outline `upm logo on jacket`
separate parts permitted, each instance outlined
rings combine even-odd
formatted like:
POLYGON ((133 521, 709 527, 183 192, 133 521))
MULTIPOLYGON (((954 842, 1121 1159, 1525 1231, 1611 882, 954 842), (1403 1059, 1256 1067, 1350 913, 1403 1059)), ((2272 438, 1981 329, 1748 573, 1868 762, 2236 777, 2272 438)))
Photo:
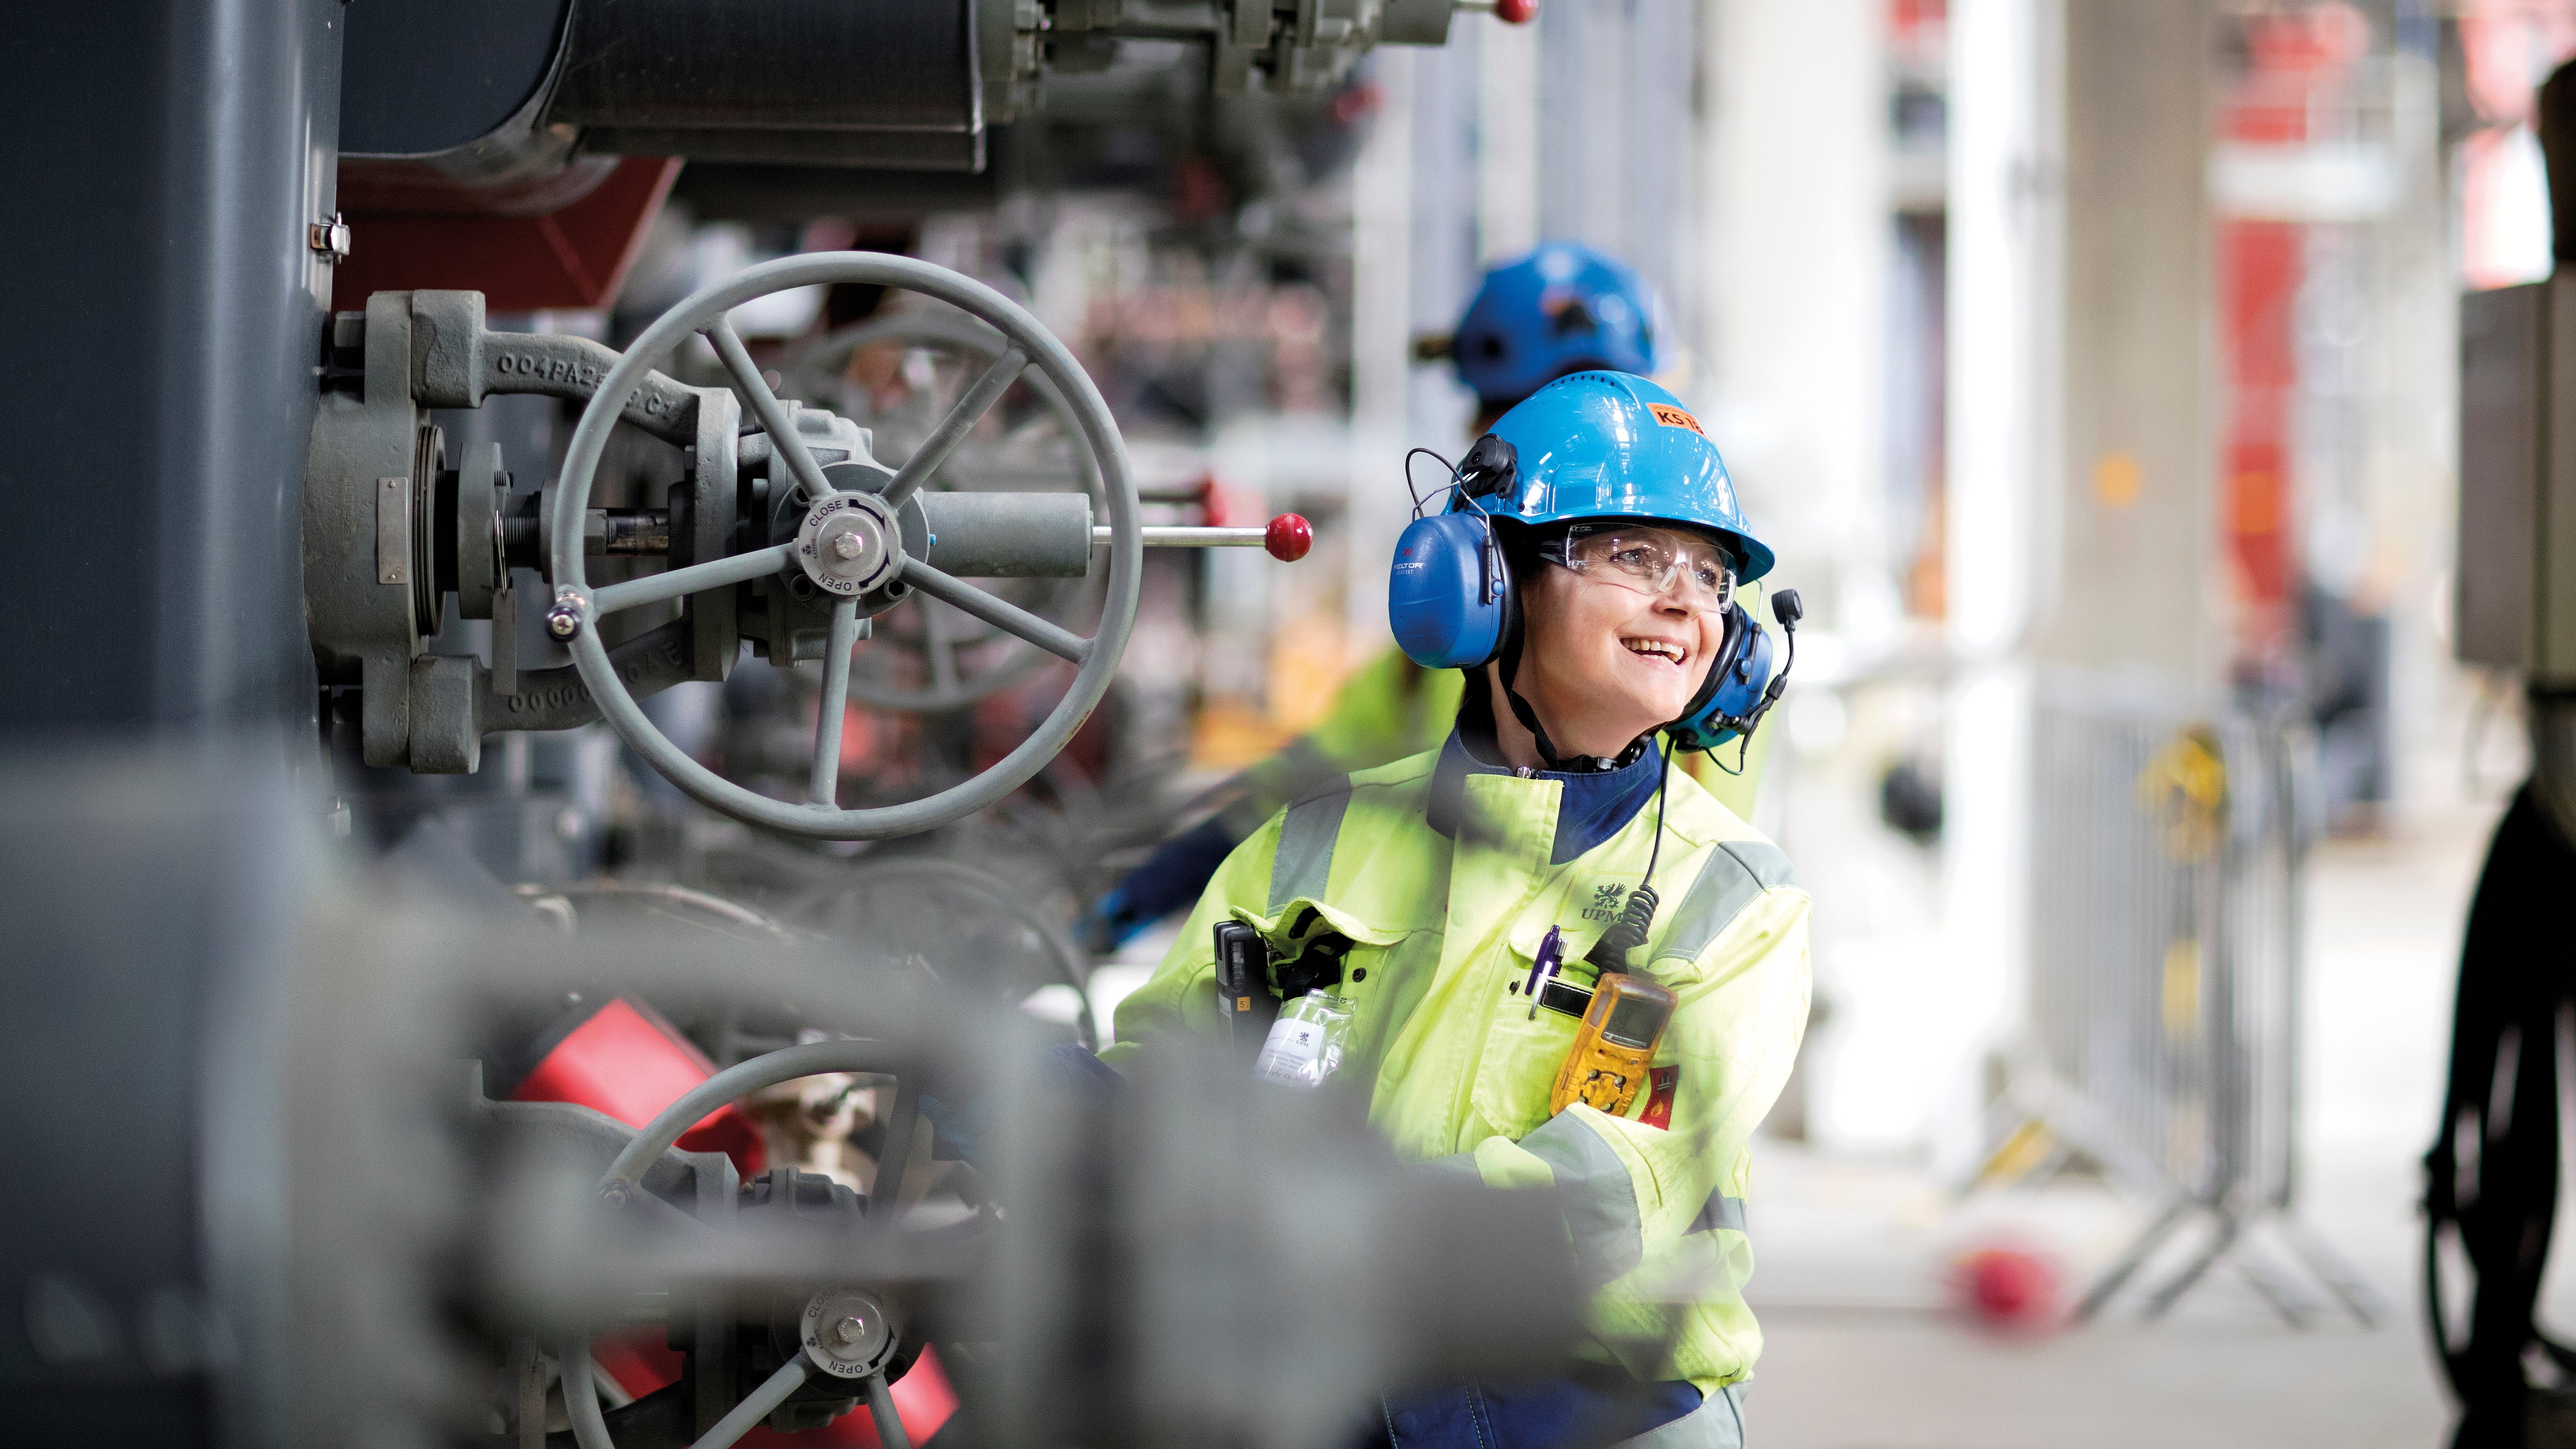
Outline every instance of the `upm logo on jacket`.
POLYGON ((1620 912, 1627 887, 1617 883, 1605 883, 1595 887, 1590 902, 1582 907, 1580 913, 1583 919, 1599 922, 1608 922, 1617 918, 1620 912))

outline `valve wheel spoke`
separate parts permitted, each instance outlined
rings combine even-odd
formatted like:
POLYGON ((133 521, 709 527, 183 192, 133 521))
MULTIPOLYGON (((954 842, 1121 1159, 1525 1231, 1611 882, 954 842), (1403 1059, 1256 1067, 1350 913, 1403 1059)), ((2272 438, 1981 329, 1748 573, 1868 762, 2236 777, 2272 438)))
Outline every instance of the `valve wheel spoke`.
POLYGON ((1087 661, 1094 643, 1007 601, 957 579, 917 559, 906 556, 899 575, 904 582, 930 596, 1078 665, 1087 661))
POLYGON ((727 313, 702 330, 733 381, 735 390, 748 402, 779 456, 785 460, 809 500, 818 500, 835 491, 825 479, 801 435, 797 433, 788 412, 755 365, 727 313))
POLYGON ((1015 344, 1009 347, 983 372, 885 487, 882 495, 889 504, 899 507, 942 465, 1030 363, 1029 355, 1015 344))
POLYGON ((857 600, 840 598, 833 605, 825 661, 825 675, 816 730, 815 753, 811 771, 809 797, 814 805, 837 809, 841 749, 852 655, 858 639, 857 600))
POLYGON ((769 576, 791 565, 794 544, 777 545, 601 587, 592 596, 593 611, 599 615, 769 576))
POLYGON ((726 1449, 761 1422, 804 1383, 810 1372, 810 1364, 806 1354, 799 1352, 692 1444, 691 1449, 726 1449))
POLYGON ((883 1372, 879 1371, 864 1378, 862 1386, 881 1449, 911 1449, 907 1433, 891 1396, 890 1389, 883 1372))

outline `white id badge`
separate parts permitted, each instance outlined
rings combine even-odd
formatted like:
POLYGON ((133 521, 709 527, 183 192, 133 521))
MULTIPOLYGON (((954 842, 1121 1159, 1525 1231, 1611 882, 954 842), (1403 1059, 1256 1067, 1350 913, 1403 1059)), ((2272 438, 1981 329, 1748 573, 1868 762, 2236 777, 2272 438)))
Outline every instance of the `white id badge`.
POLYGON ((1306 1088, 1320 1085, 1338 1069, 1353 1013, 1349 1002, 1319 989, 1285 1006, 1270 1031, 1255 1064, 1256 1076, 1306 1088))
POLYGON ((1282 1018, 1274 1023, 1256 1063, 1256 1072, 1262 1076, 1304 1084, 1315 1080, 1315 1069, 1323 1054, 1326 1033, 1322 1024, 1282 1018))

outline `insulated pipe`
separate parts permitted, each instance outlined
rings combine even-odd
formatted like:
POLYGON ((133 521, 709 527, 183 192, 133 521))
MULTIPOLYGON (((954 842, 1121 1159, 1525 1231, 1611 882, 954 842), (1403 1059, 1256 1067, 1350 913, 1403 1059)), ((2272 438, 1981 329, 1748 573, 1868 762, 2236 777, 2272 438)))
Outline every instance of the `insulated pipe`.
POLYGON ((1090 497, 1080 492, 979 493, 942 491, 916 494, 929 535, 925 563, 956 577, 1081 577, 1088 573, 1095 529, 1090 497))

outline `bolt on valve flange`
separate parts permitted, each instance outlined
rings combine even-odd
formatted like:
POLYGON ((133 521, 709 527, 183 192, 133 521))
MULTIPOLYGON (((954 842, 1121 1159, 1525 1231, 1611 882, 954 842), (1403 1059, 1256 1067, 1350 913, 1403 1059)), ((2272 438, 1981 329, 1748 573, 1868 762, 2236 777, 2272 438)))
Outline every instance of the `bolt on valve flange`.
POLYGON ((897 1340, 887 1310, 874 1296, 861 1290, 845 1288, 815 1293, 806 1304, 799 1323, 799 1341, 808 1359, 824 1373, 843 1379, 861 1379, 883 1371, 894 1355, 897 1340))
POLYGON ((881 588, 895 577, 903 558, 900 528, 892 509, 874 494, 834 493, 810 505, 799 527, 794 556, 807 577, 818 587, 838 597, 854 597, 881 588))

